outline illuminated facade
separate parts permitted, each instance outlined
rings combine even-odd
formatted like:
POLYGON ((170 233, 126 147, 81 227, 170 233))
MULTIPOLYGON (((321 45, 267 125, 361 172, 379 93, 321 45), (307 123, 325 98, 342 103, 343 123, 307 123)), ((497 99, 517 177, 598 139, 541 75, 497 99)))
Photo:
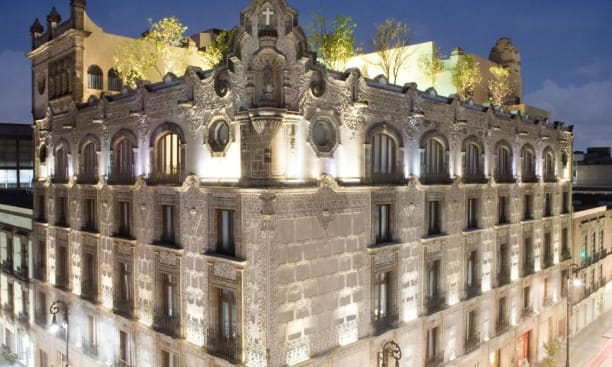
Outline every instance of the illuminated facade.
MULTIPOLYGON (((572 133, 561 123, 538 121, 417 90, 415 85, 400 87, 364 78, 355 68, 344 73, 329 71, 315 63, 295 12, 282 0, 253 0, 242 12, 230 55, 213 73, 192 67, 182 76, 99 99, 90 99, 75 86, 67 98, 34 90, 36 169, 33 254, 37 270, 34 303, 37 364, 58 363, 64 341, 47 332, 49 302, 60 298, 71 306, 71 364, 78 366, 110 365, 117 366, 286 366, 378 366, 383 343, 393 339, 403 350, 401 365, 503 365, 526 358, 532 361, 543 358, 542 343, 563 332, 565 309, 561 296, 561 273, 571 255, 563 246, 563 234, 570 229, 572 133)), ((83 61, 91 46, 81 47, 88 34, 72 31, 36 45, 30 54, 35 75, 47 75, 45 69, 65 53, 83 61)), ((84 17, 84 1, 72 1, 73 17, 84 17)), ((80 75, 89 65, 77 62, 80 75)))

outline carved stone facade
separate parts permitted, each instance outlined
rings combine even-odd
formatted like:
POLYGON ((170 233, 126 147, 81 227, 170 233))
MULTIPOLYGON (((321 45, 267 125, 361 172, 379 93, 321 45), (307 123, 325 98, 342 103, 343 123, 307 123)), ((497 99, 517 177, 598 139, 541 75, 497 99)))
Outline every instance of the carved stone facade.
MULTIPOLYGON (((48 301, 59 297, 95 325, 93 341, 87 327, 71 330, 71 360, 74 365, 159 366, 170 358, 184 365, 309 366, 378 366, 383 343, 393 339, 404 350, 401 365, 488 365, 492 352, 505 365, 524 357, 533 362, 543 357, 542 343, 563 332, 565 308, 560 293, 561 271, 567 264, 561 254, 560 233, 571 221, 561 198, 571 194, 570 167, 573 137, 564 124, 539 121, 418 91, 414 85, 400 87, 363 78, 357 70, 336 73, 315 62, 295 12, 282 0, 253 0, 242 12, 229 55, 212 73, 191 66, 182 78, 132 89, 85 105, 72 100, 61 114, 51 104, 34 126, 37 146, 49 146, 47 165, 37 162, 35 193, 47 204, 49 222, 35 224, 35 238, 43 238, 49 249, 49 281, 35 282, 48 301), (82 159, 79 143, 91 135, 98 140, 97 182, 80 182, 82 159), (81 292, 84 258, 97 247, 97 304, 86 300, 81 292), (534 146, 537 180, 527 181, 521 176, 522 146, 534 146), (61 288, 56 282, 58 246, 67 246, 69 282, 61 288), (523 287, 530 283, 534 313, 522 317, 523 287), (111 179, 124 160, 133 171, 121 185, 111 179), (544 151, 552 151, 554 177, 544 177, 544 151), (69 174, 65 183, 52 178, 59 161, 69 174), (528 333, 526 356, 517 353, 518 338, 528 333), (82 212, 97 223, 85 234, 82 212), (479 173, 476 183, 465 175, 468 166, 479 173), (58 143, 69 153, 64 161, 56 156, 58 143), (467 313, 479 314, 467 333, 467 313), (473 276, 479 277, 478 287, 472 286, 473 276), (129 154, 120 150, 125 139, 129 154), (529 274, 522 272, 527 266, 535 267, 529 274)), ((38 347, 53 357, 55 344, 45 342, 46 330, 38 328, 38 347)))

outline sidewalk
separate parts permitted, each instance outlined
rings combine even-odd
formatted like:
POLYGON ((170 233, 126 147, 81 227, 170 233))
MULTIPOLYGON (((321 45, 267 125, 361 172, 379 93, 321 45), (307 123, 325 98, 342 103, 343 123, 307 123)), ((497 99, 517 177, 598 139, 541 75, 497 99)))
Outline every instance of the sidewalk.
MULTIPOLYGON (((605 363, 612 361, 612 311, 608 311, 576 335, 570 338, 570 367, 586 367, 611 366, 605 363)), ((558 366, 565 366, 565 342, 561 353, 558 366)))

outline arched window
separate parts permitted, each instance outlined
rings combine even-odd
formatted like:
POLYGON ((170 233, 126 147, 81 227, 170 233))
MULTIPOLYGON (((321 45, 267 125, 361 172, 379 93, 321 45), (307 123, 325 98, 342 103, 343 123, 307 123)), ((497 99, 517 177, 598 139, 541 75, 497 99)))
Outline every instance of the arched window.
POLYGON ((521 151, 521 173, 523 182, 533 182, 536 180, 535 165, 535 152, 533 148, 529 145, 525 145, 521 151))
POLYGON ((112 145, 112 164, 110 181, 114 184, 131 184, 134 180, 134 159, 135 137, 128 131, 123 130, 113 138, 112 145))
POLYGON ((65 148, 62 144, 60 147, 56 149, 55 153, 54 162, 54 181, 59 182, 67 182, 69 177, 68 164, 68 158, 67 153, 65 148))
POLYGON ((91 141, 84 144, 81 150, 81 157, 80 168, 79 181, 83 183, 96 183, 98 174, 97 169, 97 155, 95 142, 91 141))
POLYGON ((554 152, 549 148, 544 151, 544 155, 543 176, 546 182, 547 181, 551 181, 555 180, 555 174, 556 176, 555 167, 555 163, 554 152))
POLYGON ((438 136, 430 136, 423 139, 421 143, 422 154, 421 157, 421 181, 426 184, 437 184, 448 183, 449 179, 448 166, 448 161, 446 155, 446 147, 447 145, 443 138, 438 136))
POLYGON ((512 151, 510 146, 507 143, 503 142, 498 145, 496 150, 497 156, 495 178, 497 182, 513 182, 514 180, 512 170, 512 151))
POLYGON ((383 176, 393 176, 395 169, 395 162, 396 148, 394 140, 389 135, 382 133, 378 133, 373 136, 372 142, 372 169, 373 177, 378 175, 383 176))
POLYGON ((476 182, 484 180, 483 160, 483 156, 481 147, 475 139, 469 138, 463 143, 463 178, 464 182, 476 182))
POLYGON ((118 72, 114 69, 110 69, 108 72, 107 83, 108 90, 113 91, 121 91, 122 87, 122 83, 119 77, 119 76, 118 72))
POLYGON ((102 90, 103 88, 103 73, 101 69, 97 65, 93 65, 88 68, 87 72, 88 78, 88 87, 89 89, 93 89, 102 90))
POLYGON ((155 148, 155 179, 157 183, 168 184, 179 184, 181 174, 182 162, 182 142, 180 137, 177 132, 169 131, 171 132, 166 132, 157 140, 155 148))

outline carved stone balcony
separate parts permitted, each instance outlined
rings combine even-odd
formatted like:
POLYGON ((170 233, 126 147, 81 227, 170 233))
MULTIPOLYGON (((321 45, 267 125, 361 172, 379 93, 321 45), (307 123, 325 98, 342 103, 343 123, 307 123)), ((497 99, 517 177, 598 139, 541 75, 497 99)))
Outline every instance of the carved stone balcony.
POLYGON ((121 173, 117 172, 119 173, 112 173, 109 178, 108 180, 108 184, 111 185, 133 185, 135 181, 135 180, 134 176, 130 174, 121 173))
POLYGON ((68 275, 64 273, 56 273, 55 280, 55 287, 56 287, 63 290, 68 290, 69 286, 68 275))
POLYGON ((462 179, 463 183, 468 184, 483 184, 488 182, 487 178, 485 177, 483 173, 479 173, 481 174, 466 174, 462 179))
POLYGON ((506 270, 503 270, 497 274, 497 286, 500 287, 509 284, 511 280, 511 276, 510 271, 506 270))
POLYGON ((240 340, 241 340, 239 335, 229 338, 223 337, 219 331, 215 329, 209 329, 208 334, 208 342, 207 347, 209 354, 223 358, 233 363, 239 363, 241 358, 242 353, 240 340))
POLYGON ((151 176, 149 180, 148 180, 151 185, 161 185, 178 186, 182 184, 181 176, 178 169, 173 169, 171 173, 154 172, 151 176))
POLYGON ((452 181, 450 177, 446 174, 441 174, 437 175, 433 174, 427 174, 422 176, 421 175, 420 180, 421 184, 426 185, 448 185, 452 184, 452 181))
POLYGON ((3 272, 11 274, 13 273, 13 260, 11 259, 6 259, 8 260, 3 260, 0 266, 3 272))
POLYGON ((516 178, 511 174, 496 174, 495 177, 495 181, 498 183, 510 183, 508 184, 514 183, 516 182, 516 178))
POLYGON ((466 286, 466 299, 470 299, 479 296, 481 293, 481 286, 479 283, 475 283, 470 286, 466 286))
POLYGON ((16 267, 15 272, 14 271, 15 276, 24 281, 29 281, 29 275, 28 266, 24 264, 21 265, 16 267))
POLYGON ((78 184, 94 185, 98 183, 99 179, 95 174, 82 174, 78 176, 77 181, 78 184))
POLYGON ((567 247, 563 247, 561 252, 562 260, 566 260, 571 259, 571 253, 569 248, 567 247))
POLYGON ((525 277, 534 274, 535 271, 534 268, 533 260, 523 263, 522 270, 522 276, 525 277))
POLYGON ((69 181, 69 179, 67 175, 57 175, 57 174, 51 177, 51 182, 55 184, 67 184, 69 181))
POLYGON ((552 254, 549 254, 545 256, 544 255, 543 262, 542 266, 544 270, 545 269, 553 266, 554 264, 554 260, 552 254))
POLYGON ((539 181, 539 177, 536 175, 532 173, 530 174, 523 174, 521 178, 521 181, 524 183, 536 183, 539 181))
POLYGON ((527 318, 533 315, 534 314, 533 307, 529 306, 524 308, 521 310, 521 317, 523 318, 527 318))

